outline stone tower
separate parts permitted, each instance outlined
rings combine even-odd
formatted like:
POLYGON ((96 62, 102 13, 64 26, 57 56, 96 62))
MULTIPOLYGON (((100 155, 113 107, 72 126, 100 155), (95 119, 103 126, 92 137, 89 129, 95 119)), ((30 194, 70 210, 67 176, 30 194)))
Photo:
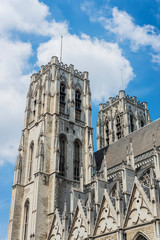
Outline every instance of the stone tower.
POLYGON ((93 162, 92 124, 91 113, 91 99, 90 84, 88 78, 88 72, 80 72, 74 69, 73 65, 68 66, 59 62, 57 57, 52 57, 50 62, 46 66, 42 66, 40 72, 32 75, 28 92, 25 112, 24 127, 19 148, 19 152, 15 169, 14 180, 12 195, 10 217, 9 221, 8 240, 38 240, 47 239, 49 230, 48 227, 51 223, 56 209, 59 209, 60 214, 70 211, 70 192, 73 186, 79 189, 83 189, 83 186, 91 182, 91 178, 93 162))
POLYGON ((137 130, 151 122, 149 111, 146 102, 142 102, 138 101, 136 97, 131 97, 125 94, 125 91, 122 90, 118 93, 120 94, 115 97, 111 97, 108 99, 110 100, 103 104, 99 104, 99 111, 97 123, 97 149, 100 149, 114 142, 122 137, 126 136, 130 133, 136 130, 137 130))

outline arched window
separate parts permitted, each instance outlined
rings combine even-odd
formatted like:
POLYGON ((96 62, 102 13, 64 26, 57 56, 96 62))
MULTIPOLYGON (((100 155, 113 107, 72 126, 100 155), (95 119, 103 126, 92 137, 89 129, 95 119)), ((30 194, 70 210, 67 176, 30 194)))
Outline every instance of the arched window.
POLYGON ((62 134, 60 137, 60 153, 59 168, 59 173, 61 176, 65 176, 65 164, 66 158, 65 160, 66 156, 66 140, 64 136, 62 134))
POLYGON ((150 185, 150 169, 149 169, 145 171, 140 178, 141 185, 142 184, 145 186, 149 187, 150 185))
POLYGON ((134 130, 133 117, 134 116, 130 115, 130 131, 133 132, 134 130))
POLYGON ((107 119, 106 124, 106 140, 108 146, 109 144, 109 123, 107 119))
POLYGON ((60 113, 64 114, 65 112, 65 94, 66 96, 65 90, 65 86, 62 82, 60 85, 60 113))
POLYGON ((80 143, 77 141, 75 141, 74 144, 74 159, 73 166, 74 176, 74 180, 75 180, 79 181, 80 175, 80 143))
POLYGON ((75 94, 75 116, 76 120, 80 120, 81 114, 81 95, 79 91, 76 91, 75 94))
POLYGON ((24 206, 24 240, 27 240, 28 230, 29 216, 29 200, 27 199, 24 206))
POLYGON ((116 118, 116 123, 117 133, 117 137, 119 140, 122 136, 121 131, 121 123, 119 114, 116 118))
POLYGON ((30 146, 29 160, 29 166, 28 179, 30 180, 32 176, 32 171, 33 157, 34 147, 34 143, 32 142, 30 146))

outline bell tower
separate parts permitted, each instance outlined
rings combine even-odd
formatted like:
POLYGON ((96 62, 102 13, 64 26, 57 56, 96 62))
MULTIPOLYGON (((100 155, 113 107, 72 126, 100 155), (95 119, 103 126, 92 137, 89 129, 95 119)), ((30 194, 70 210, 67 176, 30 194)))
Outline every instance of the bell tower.
POLYGON ((108 101, 106 103, 102 104, 99 105, 99 111, 97 123, 97 148, 98 150, 116 141, 121 138, 126 136, 130 133, 136 130, 137 130, 151 122, 151 120, 147 104, 146 102, 141 102, 135 97, 131 97, 128 95, 126 95, 124 90, 121 90, 117 96, 115 97, 110 97, 108 101))
POLYGON ((15 240, 19 239, 24 240, 38 240, 47 239, 48 227, 57 207, 61 214, 64 210, 69 212, 70 192, 72 187, 81 188, 91 182, 93 162, 93 146, 92 131, 91 100, 90 83, 88 79, 88 72, 80 72, 74 69, 74 65, 67 65, 59 62, 57 57, 52 57, 50 62, 46 65, 41 67, 39 73, 33 74, 31 78, 29 90, 27 95, 24 124, 24 128, 22 133, 15 170, 11 204, 8 234, 7 240, 15 240))

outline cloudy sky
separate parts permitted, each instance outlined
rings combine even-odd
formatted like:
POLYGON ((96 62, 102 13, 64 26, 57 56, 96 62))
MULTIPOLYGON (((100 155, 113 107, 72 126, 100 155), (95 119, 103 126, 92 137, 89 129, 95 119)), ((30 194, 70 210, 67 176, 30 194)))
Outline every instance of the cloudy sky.
MULTIPOLYGON (((93 127, 96 128, 96 121, 99 103, 107 101, 108 97, 115 96, 122 87, 122 78, 123 80, 123 86, 128 94, 132 96, 136 96, 142 101, 147 101, 150 110, 152 121, 160 117, 160 93, 160 0, 145 0, 141 1, 137 0, 111 0, 100 0, 96 1, 76 0, 45 0, 41 1, 35 0, 0 0, 0 110, 1 114, 0 121, 0 229, 0 240, 5 240, 7 235, 7 231, 14 166, 16 158, 18 146, 23 125, 26 94, 29 84, 30 75, 34 72, 39 71, 40 66, 47 63, 53 55, 60 56, 60 39, 63 34, 63 62, 68 64, 72 63, 78 70, 85 71, 89 71, 92 91, 93 121, 93 127)), ((96 137, 94 130, 94 144, 96 137)))

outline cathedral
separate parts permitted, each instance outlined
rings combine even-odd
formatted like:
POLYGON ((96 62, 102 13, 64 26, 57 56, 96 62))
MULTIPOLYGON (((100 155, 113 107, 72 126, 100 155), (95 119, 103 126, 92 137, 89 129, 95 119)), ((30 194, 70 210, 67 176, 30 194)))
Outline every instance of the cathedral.
POLYGON ((160 118, 152 123, 146 102, 141 102, 135 97, 128 96, 122 89, 116 97, 110 97, 108 101, 99 105, 99 110, 97 122, 97 151, 93 152, 93 137, 90 80, 88 72, 79 72, 71 63, 69 66, 59 61, 57 57, 52 57, 48 64, 41 67, 40 71, 31 76, 29 90, 27 95, 23 129, 19 147, 17 160, 15 168, 7 240, 118 240, 160 240, 160 118))

